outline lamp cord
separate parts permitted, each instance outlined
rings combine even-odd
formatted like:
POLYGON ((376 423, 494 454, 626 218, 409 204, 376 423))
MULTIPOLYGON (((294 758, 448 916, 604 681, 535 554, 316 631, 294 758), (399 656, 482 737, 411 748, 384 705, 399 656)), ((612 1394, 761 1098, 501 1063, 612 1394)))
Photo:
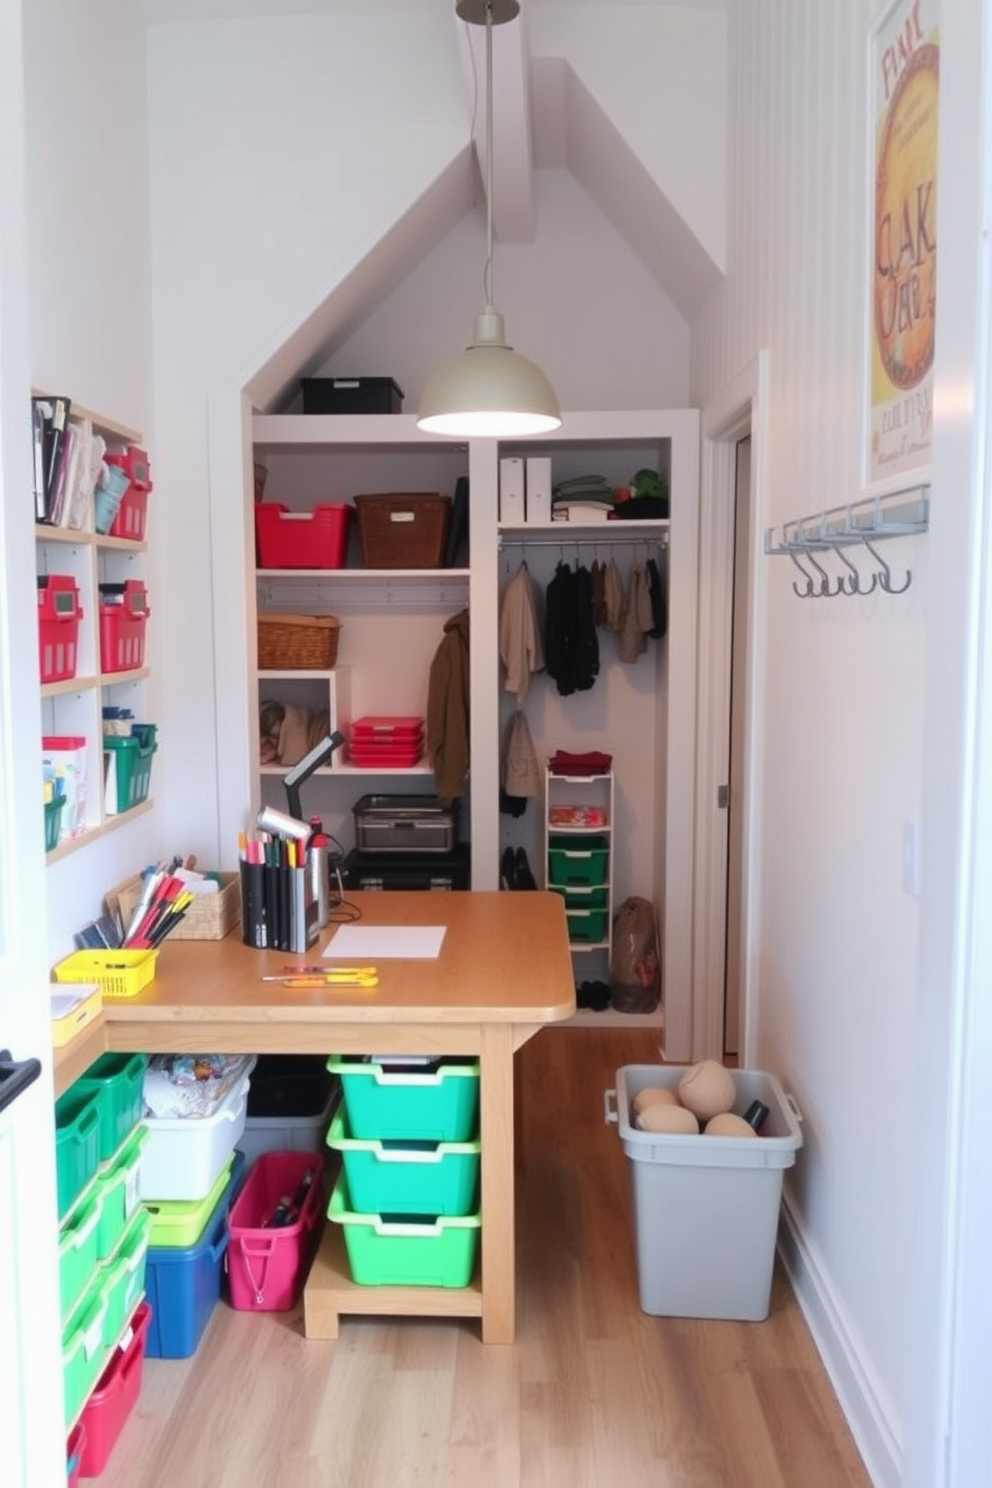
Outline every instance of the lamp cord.
POLYGON ((488 309, 493 305, 492 283, 493 279, 493 217, 492 194, 493 168, 493 85, 492 0, 485 0, 486 16, 486 194, 487 216, 487 255, 484 282, 485 302, 488 309))

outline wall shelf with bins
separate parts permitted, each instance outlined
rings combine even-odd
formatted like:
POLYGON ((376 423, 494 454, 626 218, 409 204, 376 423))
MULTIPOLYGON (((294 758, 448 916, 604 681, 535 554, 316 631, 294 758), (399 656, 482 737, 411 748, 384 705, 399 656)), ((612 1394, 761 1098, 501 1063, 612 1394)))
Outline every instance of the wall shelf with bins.
MULTIPOLYGON (((46 854, 46 862, 55 863, 152 808, 147 797, 125 811, 110 810, 104 796, 103 706, 111 704, 132 709, 137 721, 143 722, 151 669, 143 663, 140 645, 132 650, 142 664, 122 670, 107 670, 103 663, 105 651, 101 644, 101 585, 123 586, 131 579, 143 587, 147 546, 145 537, 122 537, 95 531, 92 500, 83 517, 85 527, 75 528, 35 523, 36 566, 39 577, 64 576, 74 582, 78 603, 78 624, 73 675, 55 675, 55 679, 39 683, 43 737, 82 739, 86 763, 86 802, 78 834, 60 839, 46 854)), ((95 433, 104 439, 108 452, 120 454, 143 443, 140 432, 73 403, 69 421, 89 420, 95 433)), ((118 652, 114 660, 131 659, 118 652)))

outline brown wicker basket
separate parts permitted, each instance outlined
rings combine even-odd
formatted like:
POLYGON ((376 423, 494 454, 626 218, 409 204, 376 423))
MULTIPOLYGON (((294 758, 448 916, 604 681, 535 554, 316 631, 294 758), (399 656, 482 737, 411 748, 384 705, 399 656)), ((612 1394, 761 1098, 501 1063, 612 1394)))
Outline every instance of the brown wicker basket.
POLYGON ((260 670, 331 670, 336 663, 340 622, 336 617, 294 614, 260 613, 258 617, 258 666, 260 670))
POLYGON ((439 568, 443 566, 451 504, 450 496, 433 493, 398 493, 374 495, 355 495, 355 502, 363 563, 366 568, 439 568))

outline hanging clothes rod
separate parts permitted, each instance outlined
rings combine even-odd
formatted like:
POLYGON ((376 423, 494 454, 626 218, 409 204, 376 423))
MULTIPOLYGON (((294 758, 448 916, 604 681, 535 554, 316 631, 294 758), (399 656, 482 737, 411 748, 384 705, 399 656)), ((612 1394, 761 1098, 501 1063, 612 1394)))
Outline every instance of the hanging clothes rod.
MULTIPOLYGON (((542 537, 510 536, 501 532, 498 537, 498 547, 529 547, 620 546, 647 545, 655 544, 666 548, 669 540, 667 531, 658 535, 646 533, 617 535, 593 533, 584 528, 581 533, 573 533, 559 537, 542 537)), ((615 524, 602 524, 609 527, 615 524)))

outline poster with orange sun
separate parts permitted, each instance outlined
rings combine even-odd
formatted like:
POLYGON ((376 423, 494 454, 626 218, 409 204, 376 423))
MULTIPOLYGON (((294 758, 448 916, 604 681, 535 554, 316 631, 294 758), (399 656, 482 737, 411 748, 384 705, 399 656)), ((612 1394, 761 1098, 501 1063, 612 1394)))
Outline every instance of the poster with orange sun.
POLYGON ((873 141, 870 199, 871 240, 867 482, 873 488, 929 465, 931 459, 937 246, 936 234, 939 55, 936 0, 899 0, 886 6, 870 35, 870 119, 873 141))

